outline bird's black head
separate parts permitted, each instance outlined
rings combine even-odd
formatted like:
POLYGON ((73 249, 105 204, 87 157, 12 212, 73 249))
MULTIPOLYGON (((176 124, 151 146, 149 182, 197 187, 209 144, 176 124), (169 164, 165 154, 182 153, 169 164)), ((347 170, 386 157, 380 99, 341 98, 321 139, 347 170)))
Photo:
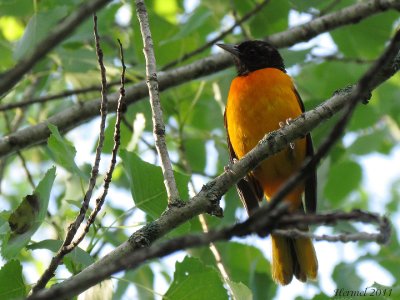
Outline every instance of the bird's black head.
POLYGON ((253 71, 266 68, 275 68, 280 70, 286 72, 283 60, 277 49, 267 42, 258 40, 254 40, 252 41, 246 41, 241 43, 237 45, 221 44, 217 44, 218 46, 227 51, 233 55, 235 64, 237 68, 238 74, 240 76, 244 76, 253 71))

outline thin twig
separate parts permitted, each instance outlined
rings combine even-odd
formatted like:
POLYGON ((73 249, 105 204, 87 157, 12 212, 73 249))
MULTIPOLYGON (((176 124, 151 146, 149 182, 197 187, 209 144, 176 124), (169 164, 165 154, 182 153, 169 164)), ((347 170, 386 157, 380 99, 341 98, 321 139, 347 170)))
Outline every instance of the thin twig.
POLYGON ((63 243, 59 250, 52 259, 50 264, 32 290, 34 292, 45 287, 47 283, 54 275, 54 273, 61 261, 63 257, 71 251, 73 250, 66 247, 69 246, 74 238, 78 229, 82 223, 84 219, 89 206, 93 191, 99 171, 99 166, 101 158, 101 154, 104 143, 105 135, 104 135, 106 120, 108 109, 107 89, 106 70, 103 61, 103 52, 100 46, 100 39, 97 28, 97 17, 95 14, 93 17, 94 26, 93 27, 96 51, 100 68, 101 78, 101 107, 100 109, 101 119, 99 131, 99 137, 98 144, 96 148, 95 160, 92 168, 88 186, 79 214, 75 219, 68 227, 67 233, 63 243))
MULTIPOLYGON (((221 255, 215 243, 211 242, 210 242, 208 246, 211 252, 214 257, 217 267, 228 289, 229 294, 233 300, 238 300, 235 295, 234 291, 231 285, 229 276, 224 264, 223 263, 221 255)), ((204 214, 202 214, 198 216, 200 223, 201 224, 203 233, 208 233, 209 231, 208 225, 204 214)))
POLYGON ((126 65, 125 67, 124 55, 122 45, 118 38, 122 67, 121 79, 120 96, 118 103, 116 119, 114 130, 114 144, 111 155, 111 162, 105 177, 104 180, 103 190, 100 196, 96 200, 96 205, 94 209, 90 215, 87 221, 82 234, 71 243, 67 248, 71 252, 83 239, 89 230, 90 226, 94 222, 104 203, 106 197, 108 193, 109 186, 111 182, 113 173, 117 160, 117 156, 120 144, 120 127, 122 119, 122 116, 125 110, 125 105, 124 101, 125 93, 125 86, 124 88, 126 65))
MULTIPOLYGON (((179 154, 179 158, 182 162, 182 166, 185 172, 190 176, 189 183, 194 193, 197 194, 198 192, 196 189, 193 179, 193 173, 192 168, 187 158, 186 149, 184 143, 184 138, 183 133, 188 114, 182 117, 182 120, 179 120, 179 125, 178 132, 179 136, 178 140, 179 146, 178 145, 179 154)), ((213 256, 214 256, 217 267, 228 289, 230 295, 233 300, 237 300, 234 292, 231 286, 231 282, 227 271, 223 263, 221 255, 217 247, 214 243, 210 243, 208 246, 213 256)), ((209 228, 204 214, 200 214, 198 217, 200 223, 202 227, 202 231, 205 233, 209 232, 209 228)), ((196 99, 201 95, 202 85, 194 98, 192 105, 194 106, 197 101, 196 99)))
POLYGON ((310 55, 312 59, 315 59, 327 61, 333 61, 346 62, 360 64, 369 64, 374 62, 374 60, 370 59, 366 59, 354 57, 342 57, 337 54, 325 55, 319 56, 321 55, 316 55, 311 53, 311 55, 310 55))
POLYGON ((139 20, 144 49, 143 49, 146 61, 146 79, 149 92, 149 95, 152 112, 153 128, 153 132, 158 154, 160 159, 163 176, 168 198, 169 205, 173 204, 180 198, 175 179, 165 139, 165 126, 163 120, 162 110, 159 95, 159 90, 156 69, 156 62, 154 54, 153 43, 151 35, 146 7, 143 0, 135 0, 137 15, 139 20))
MULTIPOLYGON (((240 22, 240 18, 238 15, 238 13, 235 7, 235 4, 233 0, 230 1, 230 5, 232 8, 232 15, 235 22, 235 23, 239 23, 240 22)), ((250 40, 251 38, 251 37, 250 33, 248 33, 245 27, 244 28, 242 21, 239 26, 241 30, 243 36, 246 40, 250 40)))
POLYGON ((20 81, 23 76, 32 69, 32 67, 50 52, 55 47, 60 43, 78 27, 88 17, 93 13, 101 8, 111 0, 94 0, 89 2, 85 2, 71 14, 59 23, 46 38, 38 43, 35 49, 17 63, 15 67, 1 74, 0 87, 0 95, 2 95, 9 90, 20 81))
MULTIPOLYGON (((99 85, 88 86, 88 87, 71 90, 64 91, 60 93, 34 98, 29 98, 26 100, 18 102, 7 103, 0 106, 0 111, 4 111, 18 108, 22 108, 36 103, 45 103, 49 101, 61 100, 66 97, 92 92, 98 92, 103 88, 99 85)), ((107 84, 107 88, 120 84, 120 80, 114 81, 107 84)), ((131 82, 128 78, 125 83, 131 82)))
POLYGON ((259 4, 257 5, 250 11, 241 18, 235 21, 235 22, 232 26, 225 30, 202 46, 190 52, 183 54, 180 58, 169 63, 162 68, 163 71, 175 66, 202 52, 212 46, 219 41, 229 34, 236 28, 259 12, 271 0, 264 0, 259 4))

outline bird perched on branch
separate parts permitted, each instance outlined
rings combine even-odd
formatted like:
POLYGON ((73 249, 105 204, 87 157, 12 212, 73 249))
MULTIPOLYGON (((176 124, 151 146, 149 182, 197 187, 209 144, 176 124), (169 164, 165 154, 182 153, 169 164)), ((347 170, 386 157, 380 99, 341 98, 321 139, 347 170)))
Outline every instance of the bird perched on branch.
MULTIPOLYGON (((242 157, 256 146, 259 141, 268 133, 278 129, 304 112, 304 106, 290 76, 286 72, 283 60, 277 49, 267 42, 254 40, 256 41, 246 41, 238 45, 216 44, 221 48, 232 54, 237 70, 238 76, 234 78, 231 84, 224 116, 231 162, 242 157)), ((306 157, 314 155, 311 137, 308 133, 306 137, 296 140, 280 152, 264 160, 261 164, 236 185, 241 199, 249 215, 256 209, 264 195, 268 201, 292 174, 297 171, 306 157)), ((318 266, 316 255, 312 242, 309 238, 300 238, 296 239, 272 235, 272 277, 278 284, 287 285, 292 281, 293 275, 302 282, 316 278, 318 266)), ((289 204, 291 212, 297 211, 316 212, 316 176, 314 171, 305 182, 301 183, 290 192, 285 199, 289 204), (305 197, 304 205, 302 199, 303 193, 305 197)), ((306 226, 300 230, 309 230, 306 226)))

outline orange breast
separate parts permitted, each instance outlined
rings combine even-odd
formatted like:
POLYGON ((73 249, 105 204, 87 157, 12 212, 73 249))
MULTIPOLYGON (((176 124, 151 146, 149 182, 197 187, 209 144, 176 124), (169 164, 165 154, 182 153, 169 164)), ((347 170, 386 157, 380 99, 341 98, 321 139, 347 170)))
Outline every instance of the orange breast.
MULTIPOLYGON (((295 118, 302 113, 299 101, 294 91, 294 87, 291 78, 285 73, 277 69, 271 68, 267 68, 252 72, 246 76, 241 76, 237 77, 233 80, 231 85, 226 108, 227 128, 231 144, 239 159, 256 146, 260 139, 267 133, 279 129, 279 122, 284 122, 290 118, 295 118)), ((293 150, 288 148, 278 153, 264 161, 254 172, 254 174, 263 187, 265 195, 269 198, 276 190, 300 165, 304 159, 306 150, 305 139, 295 141, 295 147, 293 150)), ((298 191, 301 195, 302 188, 298 191)))

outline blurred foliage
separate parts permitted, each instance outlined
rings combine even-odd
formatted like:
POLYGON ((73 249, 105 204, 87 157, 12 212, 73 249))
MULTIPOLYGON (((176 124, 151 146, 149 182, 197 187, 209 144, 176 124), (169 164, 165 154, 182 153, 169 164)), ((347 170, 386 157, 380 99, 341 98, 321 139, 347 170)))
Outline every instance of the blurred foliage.
MULTIPOLYGON (((366 261, 372 261, 393 279, 392 295, 384 297, 391 299, 399 294, 399 217, 400 177, 384 195, 375 194, 374 187, 382 183, 366 182, 363 161, 370 157, 400 157, 394 155, 400 136, 400 76, 396 76, 374 91, 369 104, 357 108, 344 137, 324 160, 319 169, 319 210, 363 208, 379 211, 389 216, 394 224, 390 244, 377 247, 366 247, 366 243, 357 243, 351 257, 342 252, 342 260, 328 270, 321 263, 321 281, 307 284, 305 290, 293 291, 290 287, 280 288, 272 283, 266 249, 241 241, 216 243, 229 278, 226 282, 216 265, 215 258, 208 247, 188 250, 174 267, 162 260, 155 260, 133 271, 128 271, 114 278, 114 299, 160 299, 164 294, 166 299, 229 299, 228 289, 237 299, 270 299, 295 294, 298 299, 324 299, 334 295, 334 289, 363 290, 366 286, 384 290, 380 277, 360 273, 359 266, 366 261), (372 276, 375 282, 366 281, 372 276)), ((48 124, 51 135, 46 144, 22 150, 27 167, 37 187, 32 190, 20 158, 16 155, 3 158, 0 164, 1 188, 0 236, 2 259, 0 274, 0 299, 11 299, 25 295, 46 266, 36 253, 55 254, 64 236, 64 230, 79 211, 97 141, 98 124, 97 120, 78 126, 64 138, 54 125, 48 124), (25 198, 39 194, 39 212, 28 205, 25 198), (21 230, 12 233, 9 220, 21 230)), ((105 206, 83 244, 64 259, 67 272, 74 274, 125 241, 140 226, 157 218, 167 206, 162 174, 153 144, 151 112, 148 101, 142 100, 128 107, 122 127, 121 153, 105 206)), ((176 172, 180 194, 185 201, 207 181, 222 172, 228 160, 223 122, 224 103, 235 71, 231 68, 216 74, 186 83, 161 93, 168 144, 176 172)), ((355 24, 339 28, 308 44, 281 50, 289 72, 294 79, 307 109, 312 109, 338 90, 356 82, 383 49, 399 21, 398 13, 386 12, 355 24)), ((158 69, 203 45, 255 7, 261 1, 251 0, 186 0, 146 0, 149 15, 158 69)), ((92 22, 89 18, 24 77, 7 96, 2 99, 1 105, 100 84, 100 79, 93 41, 92 22)), ((32 50, 66 16, 85 1, 5 1, 0 1, 0 72, 4 72, 32 50)), ((117 38, 122 41, 128 66, 127 76, 134 84, 145 76, 142 42, 133 1, 114 1, 97 14, 108 81, 118 81, 120 73, 117 38)), ((301 19, 311 19, 359 2, 355 0, 331 1, 273 0, 223 40, 233 44, 248 38, 262 38, 295 25, 301 19)), ((69 107, 100 97, 97 91, 65 97, 42 104, 1 112, 0 127, 3 134, 36 124, 69 107)), ((223 199, 224 219, 205 216, 209 228, 214 228, 233 223, 246 217, 235 190, 231 189, 223 199)), ((196 218, 179 227, 166 237, 202 231, 201 222, 196 218)), ((311 132, 317 147, 324 139, 338 117, 334 117, 311 132)), ((110 115, 107 124, 104 152, 110 154, 113 145, 114 115, 110 115)), ((216 52, 214 46, 180 64, 187 64, 216 52)), ((361 226, 339 224, 334 230, 357 231, 361 226)), ((330 251, 339 253, 344 248, 339 244, 329 244, 330 251)), ((319 253, 320 260, 330 260, 329 253, 319 253)), ((108 164, 109 155, 103 155, 104 166, 108 164)), ((57 272, 56 277, 65 279, 65 273, 57 272)), ((98 187, 102 182, 102 174, 98 180, 98 187)), ((109 90, 116 91, 117 85, 109 90)))

